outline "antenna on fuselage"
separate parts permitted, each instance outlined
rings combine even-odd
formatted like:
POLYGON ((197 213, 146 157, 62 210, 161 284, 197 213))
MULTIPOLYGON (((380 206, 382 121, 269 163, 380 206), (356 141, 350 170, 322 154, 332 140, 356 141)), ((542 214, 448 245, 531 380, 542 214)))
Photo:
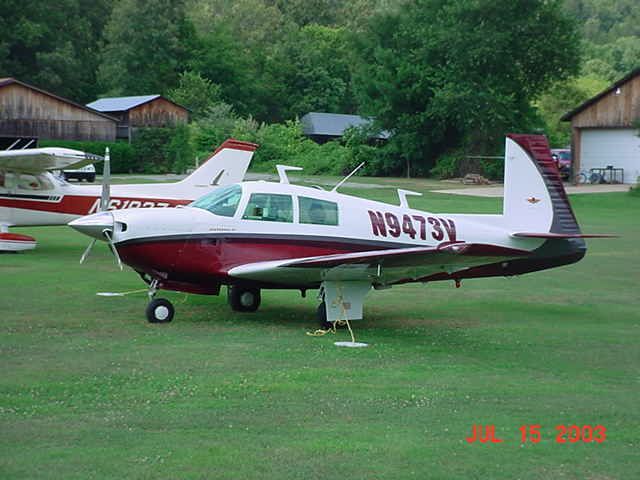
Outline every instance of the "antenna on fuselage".
POLYGON ((279 179, 281 184, 288 184, 290 183, 286 172, 289 171, 299 171, 304 169, 301 167, 297 167, 277 164, 276 167, 279 175, 279 179))
POLYGON ((397 189, 398 197, 399 195, 400 206, 404 208, 409 208, 408 201, 406 197, 410 195, 417 196, 422 196, 422 193, 408 190, 401 189, 397 189))
POLYGON ((362 167, 365 165, 365 162, 362 162, 350 173, 335 186, 331 191, 331 192, 335 192, 341 186, 352 176, 362 167))

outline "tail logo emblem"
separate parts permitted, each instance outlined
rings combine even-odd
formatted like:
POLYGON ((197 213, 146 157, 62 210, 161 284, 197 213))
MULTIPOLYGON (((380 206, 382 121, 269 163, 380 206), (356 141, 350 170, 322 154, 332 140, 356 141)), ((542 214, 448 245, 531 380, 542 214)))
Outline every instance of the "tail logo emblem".
POLYGON ((534 204, 539 203, 541 200, 538 198, 532 196, 526 199, 529 203, 534 204))

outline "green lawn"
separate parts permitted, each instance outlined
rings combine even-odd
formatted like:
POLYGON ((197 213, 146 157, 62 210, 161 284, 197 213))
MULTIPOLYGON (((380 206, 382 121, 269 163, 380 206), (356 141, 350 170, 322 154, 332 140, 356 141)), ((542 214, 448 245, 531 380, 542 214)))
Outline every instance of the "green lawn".
MULTIPOLYGON (((349 339, 346 331, 335 336, 309 337, 305 332, 314 329, 315 298, 284 291, 266 291, 258 314, 232 314, 224 297, 187 296, 175 293, 161 294, 175 301, 176 317, 170 325, 149 325, 144 319, 145 294, 111 298, 94 296, 97 291, 128 291, 145 286, 132 271, 119 272, 104 244, 97 245, 86 265, 77 264, 88 239, 65 228, 16 229, 37 236, 40 247, 31 253, 0 256, 0 364, 0 478, 86 479, 91 478, 261 478, 343 478, 632 479, 640 473, 640 251, 640 199, 624 194, 575 195, 572 200, 584 232, 618 232, 622 238, 590 241, 586 259, 575 265, 521 277, 466 281, 456 290, 451 282, 404 286, 369 294, 364 320, 355 324, 356 339, 372 344, 367 349, 338 349, 332 342, 349 339), (556 444, 556 425, 605 425, 608 438, 602 443, 556 444), (472 424, 494 424, 502 444, 467 444, 472 424), (521 444, 518 429, 522 424, 542 424, 542 442, 521 444)), ((445 212, 499 212, 501 200, 426 193, 409 201, 416 207, 445 212)), ((378 200, 397 201, 391 189, 351 190, 378 200)))

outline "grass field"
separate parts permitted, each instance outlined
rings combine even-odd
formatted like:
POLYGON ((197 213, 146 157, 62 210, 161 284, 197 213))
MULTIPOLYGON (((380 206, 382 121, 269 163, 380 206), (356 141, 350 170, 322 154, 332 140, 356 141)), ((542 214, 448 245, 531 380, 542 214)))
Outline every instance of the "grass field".
MULTIPOLYGON (((584 232, 619 232, 620 239, 590 241, 586 259, 575 265, 521 277, 466 281, 456 290, 450 282, 399 287, 369 294, 364 320, 356 324, 356 339, 372 344, 367 349, 338 349, 332 342, 348 339, 348 333, 315 338, 304 333, 314 328, 315 298, 282 291, 264 291, 262 309, 256 314, 232 314, 224 298, 162 293, 176 303, 176 319, 169 325, 150 325, 144 320, 145 294, 116 298, 96 297, 95 292, 135 290, 144 286, 132 271, 119 272, 105 245, 98 245, 86 265, 77 265, 88 240, 67 228, 16 229, 38 237, 38 250, 25 254, 0 256, 0 364, 0 479, 172 478, 400 479, 409 478, 632 479, 640 475, 640 221, 640 199, 624 194, 576 195, 571 199, 584 232), (556 443, 556 425, 599 425, 607 429, 604 443, 556 443), (501 444, 467 444, 472 424, 494 424, 501 444), (542 442, 520 444, 520 425, 541 424, 542 442)), ((413 206, 444 212, 499 212, 500 199, 429 194, 410 200, 413 206)), ((356 190, 356 194, 395 202, 395 192, 387 189, 356 190)))

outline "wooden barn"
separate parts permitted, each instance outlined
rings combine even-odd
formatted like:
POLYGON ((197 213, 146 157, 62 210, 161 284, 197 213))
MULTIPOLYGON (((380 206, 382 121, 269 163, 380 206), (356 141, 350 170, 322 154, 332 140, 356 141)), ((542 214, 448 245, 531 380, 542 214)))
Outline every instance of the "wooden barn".
POLYGON ((605 174, 605 178, 615 177, 620 182, 624 175, 624 183, 637 183, 640 173, 640 67, 562 117, 562 121, 570 121, 572 128, 572 147, 574 173, 594 169, 605 174))
POLYGON ((136 128, 147 127, 170 127, 189 121, 189 110, 159 95, 116 97, 99 99, 86 106, 118 119, 117 132, 117 137, 130 139, 136 128))
POLYGON ((9 138, 23 138, 69 140, 114 141, 116 136, 116 120, 105 114, 20 81, 13 78, 0 78, 0 137, 9 138))

